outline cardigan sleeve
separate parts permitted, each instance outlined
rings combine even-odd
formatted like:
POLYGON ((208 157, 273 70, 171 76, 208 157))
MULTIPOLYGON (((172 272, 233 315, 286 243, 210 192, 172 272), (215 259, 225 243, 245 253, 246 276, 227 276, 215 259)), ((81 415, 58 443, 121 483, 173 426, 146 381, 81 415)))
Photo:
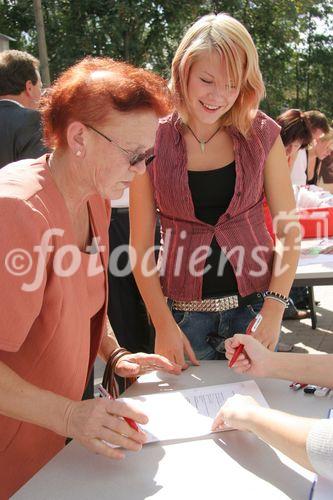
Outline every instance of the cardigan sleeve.
POLYGON ((313 467, 317 474, 326 478, 332 479, 333 473, 333 419, 323 419, 317 421, 310 430, 307 440, 306 446, 309 459, 313 467))

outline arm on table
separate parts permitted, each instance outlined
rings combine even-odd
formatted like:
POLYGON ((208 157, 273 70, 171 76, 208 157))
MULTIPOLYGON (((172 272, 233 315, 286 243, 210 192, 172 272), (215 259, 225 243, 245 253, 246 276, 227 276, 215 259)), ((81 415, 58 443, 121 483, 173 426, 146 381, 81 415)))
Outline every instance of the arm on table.
MULTIPOLYGON (((181 371, 181 367, 176 364, 171 362, 165 357, 158 355, 139 352, 140 353, 124 353, 116 364, 115 372, 118 376, 125 377, 135 377, 154 370, 160 370, 178 375, 181 371)), ((103 337, 98 354, 104 362, 107 362, 114 351, 120 347, 110 323, 109 319, 107 316, 106 321, 105 335, 103 337)))
POLYGON ((240 430, 246 430, 252 432, 268 444, 278 449, 285 454, 301 465, 311 470, 314 470, 308 457, 306 445, 308 436, 311 429, 316 422, 316 419, 310 419, 292 415, 258 405, 254 399, 248 396, 236 395, 226 401, 215 418, 212 428, 213 430, 224 429, 227 425, 240 430))
MULTIPOLYGON (((272 409, 260 407, 252 397, 237 395, 228 400, 220 410, 213 423, 214 430, 226 424, 236 428, 253 432, 266 442, 275 447, 303 466, 311 470, 315 469, 324 475, 333 466, 333 422, 328 423, 322 420, 305 418, 292 415, 272 409), (325 447, 331 450, 325 454, 320 450, 325 447), (325 441, 326 436, 327 442, 322 446, 320 441, 325 441), (331 458, 326 458, 329 452, 331 458), (330 467, 326 464, 330 461, 330 467)), ((271 352, 251 336, 237 334, 233 338, 226 340, 226 357, 231 359, 235 350, 242 343, 245 348, 245 353, 241 354, 234 366, 234 370, 239 373, 244 373, 259 377, 268 377, 295 380, 300 382, 333 387, 333 377, 331 368, 333 360, 333 355, 292 354, 271 352)))
POLYGON ((138 287, 149 312, 156 331, 155 352, 164 356, 184 368, 188 367, 184 357, 185 351, 193 364, 199 364, 187 338, 178 327, 167 305, 161 286, 158 271, 152 272, 157 267, 154 252, 154 240, 156 221, 155 207, 152 188, 148 173, 135 177, 131 184, 130 191, 130 218, 131 230, 130 243, 136 253, 136 260, 133 271, 138 287), (144 273, 144 268, 148 269, 149 273, 144 273))
POLYGON ((102 442, 102 439, 134 451, 141 449, 142 444, 145 440, 145 435, 141 432, 134 431, 121 417, 126 416, 140 423, 147 423, 147 418, 141 411, 137 410, 128 403, 101 399, 82 401, 74 401, 49 391, 41 389, 25 381, 5 364, 0 361, 0 413, 5 416, 37 425, 48 429, 64 437, 72 437, 79 441, 82 445, 94 452, 102 454, 110 458, 123 458, 123 452, 111 448, 102 442))
POLYGON ((320 355, 314 354, 288 353, 279 353, 269 351, 251 336, 238 334, 225 342, 226 351, 226 355, 228 359, 232 358, 234 352, 240 344, 244 345, 245 353, 241 354, 234 366, 235 371, 239 373, 245 373, 259 377, 266 377, 277 378, 322 386, 333 387, 333 373, 332 369, 333 361, 333 354, 326 354, 320 355))

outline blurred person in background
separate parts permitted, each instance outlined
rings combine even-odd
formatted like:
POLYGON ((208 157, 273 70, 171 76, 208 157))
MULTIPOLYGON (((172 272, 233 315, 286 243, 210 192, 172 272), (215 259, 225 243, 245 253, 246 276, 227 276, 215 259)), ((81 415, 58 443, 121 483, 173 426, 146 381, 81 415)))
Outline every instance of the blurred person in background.
POLYGON ((42 85, 39 69, 39 61, 34 57, 26 52, 15 50, 8 50, 0 53, 0 126, 1 132, 0 155, 0 168, 9 163, 27 158, 37 158, 48 151, 42 140, 42 131, 39 112, 37 110, 40 101, 42 85))
POLYGON ((320 172, 320 178, 319 185, 324 189, 332 193, 333 195, 333 151, 331 151, 331 152, 322 162, 320 172))
MULTIPOLYGON (((300 149, 293 164, 291 171, 291 179, 293 185, 307 185, 310 174, 310 181, 317 180, 317 174, 314 175, 316 162, 319 169, 319 160, 317 163, 315 158, 316 145, 320 137, 328 133, 330 129, 328 120, 324 114, 317 110, 311 110, 303 113, 303 117, 307 120, 307 123, 311 131, 311 143, 305 148, 300 149), (309 166, 309 153, 312 147, 313 153, 311 163, 310 172, 308 172, 309 166)), ((290 294, 291 301, 284 314, 284 319, 302 319, 309 315, 310 299, 308 287, 292 287, 290 294)), ((321 155, 321 146, 319 152, 321 155)))
POLYGON ((313 142, 313 146, 308 149, 307 183, 317 185, 319 178, 321 174, 321 169, 322 161, 332 153, 333 147, 333 129, 329 129, 328 132, 320 136, 317 140, 313 142))
MULTIPOLYGON (((304 112, 298 109, 290 109, 279 115, 276 121, 281 126, 281 130, 280 134, 285 148, 289 166, 292 172, 295 160, 300 150, 304 150, 308 147, 312 140, 312 133, 309 120, 304 112)), ((308 300, 308 292, 307 287, 292 287, 290 293, 288 306, 284 312, 283 319, 288 320, 292 319, 299 320, 307 318, 311 315, 307 308, 309 307, 308 300), (300 298, 307 304, 304 309, 299 308, 294 304, 293 297, 300 298)), ((288 346, 287 344, 279 343, 279 351, 287 351, 292 349, 292 346, 288 346)), ((270 226, 272 231, 274 226, 270 226)), ((267 206, 265 209, 267 215, 267 206)))
POLYGON ((299 150, 308 146, 312 140, 312 135, 308 120, 303 112, 298 109, 289 109, 277 117, 276 121, 281 127, 280 135, 285 148, 289 166, 292 169, 294 163, 299 150))
MULTIPOLYGON (((324 134, 329 132, 329 122, 324 114, 317 110, 311 110, 309 111, 305 111, 303 115, 307 121, 308 125, 311 130, 312 139, 311 143, 315 144, 319 137, 324 134)), ((307 174, 308 164, 307 149, 305 148, 299 151, 294 162, 291 172, 291 176, 292 184, 301 185, 306 185, 307 181, 307 174)))

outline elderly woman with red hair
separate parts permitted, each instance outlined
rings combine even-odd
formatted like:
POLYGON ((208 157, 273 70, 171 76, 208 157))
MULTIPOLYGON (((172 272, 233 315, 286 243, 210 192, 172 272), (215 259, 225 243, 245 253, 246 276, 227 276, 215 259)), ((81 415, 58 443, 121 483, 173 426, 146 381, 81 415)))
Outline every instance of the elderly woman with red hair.
MULTIPOLYGON (((109 199, 120 197, 135 175, 143 173, 150 158, 159 117, 169 112, 170 102, 164 81, 152 73, 106 58, 87 58, 69 69, 56 81, 44 103, 43 112, 45 139, 54 152, 36 160, 24 160, 3 168, 0 175, 0 218, 1 222, 0 249, 1 308, 0 349, 0 466, 1 498, 8 498, 64 446, 66 437, 73 437, 93 452, 114 458, 122 458, 123 452, 106 445, 106 441, 130 450, 139 450, 145 440, 144 432, 132 429, 122 417, 128 417, 140 423, 146 423, 146 416, 129 403, 100 399, 80 401, 97 353, 106 361, 119 347, 106 317, 108 249, 109 199)), ((116 366, 116 373, 122 376, 132 376, 155 367, 179 374, 179 368, 161 356, 123 353, 116 366)))

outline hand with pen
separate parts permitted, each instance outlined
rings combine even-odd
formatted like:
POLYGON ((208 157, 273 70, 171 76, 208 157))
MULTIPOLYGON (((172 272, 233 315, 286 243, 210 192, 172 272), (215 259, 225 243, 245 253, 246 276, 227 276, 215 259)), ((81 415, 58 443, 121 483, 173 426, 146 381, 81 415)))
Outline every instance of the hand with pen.
POLYGON ((125 449, 132 451, 139 451, 146 440, 146 435, 139 427, 137 431, 124 419, 129 419, 140 424, 146 424, 148 420, 147 416, 133 404, 127 401, 122 401, 99 398, 78 402, 70 401, 66 407, 64 423, 66 428, 59 433, 72 438, 94 453, 103 455, 109 458, 118 459, 124 458, 124 450, 117 448, 110 447, 106 442, 112 445, 117 445, 125 449))
MULTIPOLYGON (((236 373, 245 373, 257 377, 263 377, 270 376, 269 370, 272 365, 276 354, 266 348, 257 340, 251 335, 249 330, 248 334, 237 334, 225 341, 226 356, 229 361, 229 365, 236 373), (238 353, 237 359, 234 355, 238 353), (234 363, 230 362, 234 359, 234 363)), ((218 413, 213 422, 212 430, 224 429, 226 427, 232 427, 241 430, 252 430, 251 425, 252 418, 261 406, 251 397, 237 394, 227 400, 218 413)))
POLYGON ((237 334, 225 341, 226 358, 230 361, 234 358, 234 354, 239 350, 240 346, 244 346, 242 351, 238 356, 236 361, 229 365, 238 373, 243 373, 245 372, 250 375, 258 377, 262 377, 269 376, 269 370, 272 365, 275 358, 276 354, 265 347, 250 334, 246 335, 242 334, 237 334))
MULTIPOLYGON (((146 434, 134 423, 145 424, 149 420, 144 413, 129 402, 98 398, 93 400, 75 402, 71 402, 66 410, 66 430, 65 435, 74 438, 84 446, 94 452, 111 458, 120 459, 124 457, 124 451, 116 448, 110 447, 107 443, 132 451, 139 451, 146 440, 146 434)), ((122 356, 116 364, 115 373, 122 377, 135 377, 156 370, 177 374, 181 373, 181 367, 171 362, 163 356, 153 354, 139 353, 132 354, 128 353, 122 356)))
MULTIPOLYGON (((327 456, 327 450, 331 449, 333 454, 333 424, 323 419, 314 419, 293 415, 270 408, 261 406, 251 397, 244 395, 236 394, 225 402, 218 412, 212 425, 212 431, 224 430, 226 427, 251 432, 304 467, 314 471, 313 465, 308 453, 311 446, 316 456, 321 443, 325 443, 325 456, 327 456), (331 448, 326 447, 331 435, 331 448)), ((291 380, 296 380, 305 384, 311 383, 323 387, 333 387, 332 354, 318 354, 284 353, 272 352, 264 347, 253 335, 236 334, 225 342, 226 356, 230 362, 240 345, 244 348, 232 366, 235 372, 257 377, 279 378, 286 380, 286 392, 290 391, 289 386, 291 380)), ((326 459, 326 465, 317 461, 316 472, 331 479, 332 463, 326 459)))

